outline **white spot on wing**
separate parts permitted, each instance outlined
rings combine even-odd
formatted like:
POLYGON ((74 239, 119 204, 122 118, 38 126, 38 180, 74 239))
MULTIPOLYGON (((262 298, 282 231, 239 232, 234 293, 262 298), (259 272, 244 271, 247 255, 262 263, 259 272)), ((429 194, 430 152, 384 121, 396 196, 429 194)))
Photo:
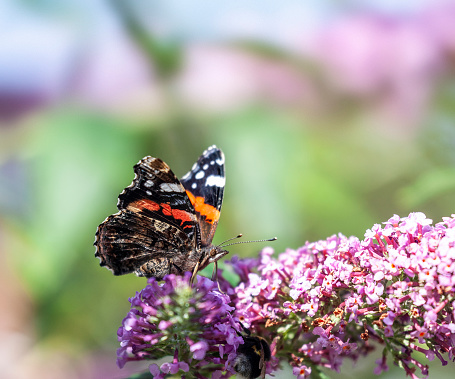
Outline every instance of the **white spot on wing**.
POLYGON ((147 195, 151 196, 152 194, 152 192, 148 190, 146 192, 147 195))
POLYGON ((208 157, 212 152, 213 154, 213 151, 217 149, 215 145, 213 145, 211 146, 204 151, 203 154, 204 157, 208 157))
POLYGON ((207 170, 209 166, 210 165, 206 164, 203 166, 203 170, 207 170))
POLYGON ((191 171, 187 173, 180 179, 185 180, 190 177, 191 171))
POLYGON ((196 183, 193 183, 191 187, 194 189, 198 186, 197 185, 196 183))
POLYGON ((198 180, 203 178, 205 175, 204 171, 198 171, 200 172, 196 173, 195 178, 196 179, 198 180))
POLYGON ((225 162, 224 155, 222 155, 221 158, 217 159, 216 162, 218 165, 223 165, 225 162))
POLYGON ((173 183, 162 183, 160 186, 161 190, 167 192, 183 192, 184 190, 179 184, 173 183))
POLYGON ((206 180, 206 184, 207 186, 211 186, 224 187, 225 185, 225 177, 210 175, 206 180))
POLYGON ((144 186, 148 188, 153 186, 154 184, 152 180, 147 180, 144 184, 144 186))

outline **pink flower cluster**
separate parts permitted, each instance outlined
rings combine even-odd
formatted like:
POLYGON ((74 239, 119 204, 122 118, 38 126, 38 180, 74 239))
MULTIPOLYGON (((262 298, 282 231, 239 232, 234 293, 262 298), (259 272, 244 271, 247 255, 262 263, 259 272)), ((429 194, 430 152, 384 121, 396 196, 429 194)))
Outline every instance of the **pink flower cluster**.
POLYGON ((446 366, 445 353, 452 362, 455 357, 455 215, 435 225, 421 213, 412 213, 406 218, 393 217, 382 225, 376 225, 365 233, 365 240, 337 235, 324 240, 306 244, 298 250, 289 249, 274 259, 272 248, 265 248, 258 259, 232 260, 232 264, 241 281, 232 297, 235 305, 235 314, 244 325, 261 331, 262 336, 272 342, 274 360, 269 369, 276 369, 279 360, 287 360, 294 368, 293 372, 299 378, 305 378, 323 366, 338 371, 344 358, 357 359, 373 350, 370 340, 383 346, 382 358, 377 361, 376 374, 387 370, 387 356, 403 368, 410 377, 417 378, 415 372, 417 368, 426 376, 429 368, 417 360, 417 353, 423 353, 429 361, 436 357, 446 366))

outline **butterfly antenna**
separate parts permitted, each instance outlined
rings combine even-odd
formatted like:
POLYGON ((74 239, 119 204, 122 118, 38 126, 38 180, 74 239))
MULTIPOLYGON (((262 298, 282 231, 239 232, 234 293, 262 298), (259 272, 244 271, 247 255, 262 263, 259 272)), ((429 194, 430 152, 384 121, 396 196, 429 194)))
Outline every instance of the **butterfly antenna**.
MULTIPOLYGON (((256 242, 269 242, 277 240, 277 237, 275 237, 268 239, 254 240, 246 241, 242 241, 230 243, 225 245, 221 244, 220 247, 225 248, 225 247, 237 244, 249 243, 256 242)), ((233 239, 237 238, 242 235, 240 235, 236 237, 226 241, 224 242, 227 242, 233 239)))
POLYGON ((230 238, 229 239, 224 241, 218 245, 218 247, 222 247, 222 245, 223 245, 227 242, 231 241, 235 239, 241 238, 244 235, 242 234, 238 234, 237 236, 230 238))

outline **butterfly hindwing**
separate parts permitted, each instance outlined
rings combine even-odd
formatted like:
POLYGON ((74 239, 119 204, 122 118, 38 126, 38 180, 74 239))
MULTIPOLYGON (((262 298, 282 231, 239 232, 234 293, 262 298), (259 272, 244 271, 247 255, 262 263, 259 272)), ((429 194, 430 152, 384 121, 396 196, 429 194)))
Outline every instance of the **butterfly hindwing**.
POLYGON ((98 227, 95 243, 97 250, 95 255, 100 258, 100 264, 107 267, 116 275, 121 275, 133 272, 140 276, 153 276, 161 279, 165 274, 173 273, 182 274, 189 253, 192 249, 192 242, 185 233, 174 226, 156 219, 150 218, 140 213, 124 209, 119 212, 110 216, 98 227), (149 264, 153 261, 153 266, 149 264))
POLYGON ((202 246, 207 246, 211 244, 219 219, 223 198, 225 183, 224 156, 221 150, 214 145, 205 150, 189 172, 181 178, 181 183, 185 189, 196 213, 201 233, 202 246))

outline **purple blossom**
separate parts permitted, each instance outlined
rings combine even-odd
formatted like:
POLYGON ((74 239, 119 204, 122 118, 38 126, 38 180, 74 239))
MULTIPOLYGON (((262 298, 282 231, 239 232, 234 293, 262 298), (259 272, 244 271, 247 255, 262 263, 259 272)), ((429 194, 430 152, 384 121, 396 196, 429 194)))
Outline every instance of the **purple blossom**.
POLYGON ((310 377, 311 373, 311 368, 303 365, 302 366, 293 368, 293 374, 296 375, 297 379, 305 379, 310 377))
MULTIPOLYGON (((164 284, 158 284, 154 278, 149 279, 147 286, 130 299, 132 307, 118 331, 118 336, 121 346, 117 351, 119 367, 123 367, 126 362, 138 360, 163 358, 170 355, 174 357, 172 362, 165 362, 159 367, 155 364, 150 365, 150 372, 156 378, 164 378, 166 374, 173 374, 189 372, 200 377, 210 377, 212 373, 219 372, 213 375, 221 378, 230 377, 234 373, 231 364, 236 355, 237 347, 244 342, 240 335, 241 327, 231 314, 233 308, 229 305, 230 297, 217 291, 217 284, 204 277, 198 277, 197 284, 192 288, 189 282, 192 273, 187 273, 182 277, 171 275, 164 277, 164 284)), ((222 285, 225 287, 229 284, 220 279, 222 285)))
POLYGON ((379 375, 383 372, 385 372, 389 369, 386 363, 386 356, 384 355, 379 359, 375 361, 376 365, 377 365, 375 369, 374 368, 374 373, 375 375, 379 375))
POLYGON ((207 342, 205 341, 198 341, 190 346, 190 350, 193 354, 193 359, 201 360, 205 358, 205 355, 209 347, 207 342))

